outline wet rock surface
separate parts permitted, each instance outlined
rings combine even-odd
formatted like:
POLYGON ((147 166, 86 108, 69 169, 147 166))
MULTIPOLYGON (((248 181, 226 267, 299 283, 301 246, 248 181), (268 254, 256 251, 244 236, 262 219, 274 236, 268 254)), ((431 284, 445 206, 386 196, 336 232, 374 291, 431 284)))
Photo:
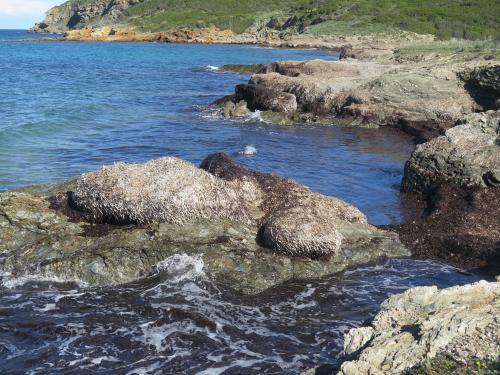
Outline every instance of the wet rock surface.
POLYGON ((251 65, 245 64, 224 64, 226 65, 222 65, 219 69, 220 72, 226 72, 242 74, 247 74, 249 75, 257 73, 267 65, 263 64, 249 64, 251 65))
POLYGON ((342 364, 338 375, 361 374, 402 374, 419 365, 425 360, 444 354, 459 361, 466 361, 470 359, 497 359, 500 346, 500 283, 481 281, 476 283, 440 290, 436 287, 419 287, 411 289, 402 294, 391 297, 382 304, 381 310, 375 317, 370 326, 351 330, 345 337, 345 354, 353 357, 342 364))
POLYGON ((384 257, 408 255, 408 251, 391 232, 380 230, 366 223, 366 218, 355 208, 339 200, 311 192, 303 186, 281 177, 250 171, 223 154, 217 154, 205 159, 201 170, 176 158, 175 165, 180 165, 211 186, 233 187, 243 183, 254 188, 259 194, 244 198, 244 203, 248 204, 246 218, 205 215, 186 216, 182 223, 176 220, 137 220, 130 213, 130 208, 160 207, 166 215, 179 214, 180 207, 206 196, 200 191, 183 190, 181 174, 178 178, 164 171, 159 176, 146 174, 151 165, 116 165, 95 173, 81 176, 65 184, 0 193, 0 271, 14 275, 37 275, 51 279, 74 280, 91 285, 113 285, 133 281, 155 272, 157 263, 174 254, 200 255, 210 276, 238 292, 253 294, 291 279, 314 278, 340 271, 348 267, 384 257), (260 227, 285 215, 294 216, 298 211, 303 219, 280 222, 280 229, 291 233, 292 243, 283 243, 278 232, 267 238, 267 248, 263 246, 260 227), (156 196, 153 181, 163 188, 175 187, 172 196, 177 198, 167 204, 156 196), (138 175, 142 175, 145 195, 134 194, 138 175), (324 234, 311 242, 308 225, 324 234), (79 211, 72 206, 72 196, 79 205, 79 211), (156 178, 168 178, 171 184, 164 180, 164 186, 156 178))

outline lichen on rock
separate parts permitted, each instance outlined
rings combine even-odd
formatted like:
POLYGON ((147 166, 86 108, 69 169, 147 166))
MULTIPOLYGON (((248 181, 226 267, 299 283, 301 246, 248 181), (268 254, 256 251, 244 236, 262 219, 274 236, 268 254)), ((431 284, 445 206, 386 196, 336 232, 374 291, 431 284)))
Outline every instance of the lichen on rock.
POLYGON ((382 304, 381 310, 374 319, 370 327, 364 327, 350 331, 346 336, 346 354, 356 353, 355 358, 342 363, 339 375, 378 374, 402 374, 420 364, 425 360, 441 355, 446 355, 462 361, 475 358, 486 359, 497 359, 500 348, 500 283, 481 281, 476 283, 439 290, 435 287, 419 287, 410 289, 402 294, 391 297, 382 304))

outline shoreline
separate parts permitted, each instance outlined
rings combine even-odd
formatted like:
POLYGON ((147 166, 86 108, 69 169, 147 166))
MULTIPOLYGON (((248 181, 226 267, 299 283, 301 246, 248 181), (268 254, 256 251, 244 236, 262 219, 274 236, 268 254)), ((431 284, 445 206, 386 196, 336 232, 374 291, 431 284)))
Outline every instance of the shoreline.
POLYGON ((72 42, 77 43, 142 43, 149 44, 147 43, 166 44, 205 45, 224 45, 247 46, 252 46, 262 48, 282 49, 299 50, 315 50, 322 51, 334 54, 337 53, 341 53, 341 47, 337 48, 307 46, 277 45, 267 44, 264 42, 256 42, 234 41, 225 42, 223 41, 217 42, 195 41, 186 40, 182 41, 174 41, 136 40, 132 39, 128 40, 79 40, 67 39, 63 37, 59 38, 52 37, 42 38, 30 38, 20 39, 17 41, 26 42, 64 42, 68 43, 72 42))
MULTIPOLYGON (((34 271, 70 278, 77 277, 93 285, 104 286, 131 282, 154 272, 156 262, 182 250, 202 257, 209 275, 244 294, 256 294, 293 279, 318 278, 385 257, 405 257, 436 260, 484 275, 497 276, 500 272, 500 209, 497 199, 500 193, 500 114, 498 84, 499 60, 484 57, 470 59, 461 55, 398 54, 396 50, 343 50, 344 60, 332 62, 321 60, 278 62, 259 66, 247 83, 239 85, 214 108, 215 114, 238 118, 258 109, 274 120, 294 126, 304 121, 319 122, 322 116, 354 126, 387 126, 413 136, 416 146, 405 167, 404 177, 399 187, 412 206, 414 215, 401 225, 372 226, 358 209, 330 196, 323 196, 287 178, 251 170, 222 154, 210 154, 199 167, 175 158, 163 158, 140 164, 116 164, 49 188, 34 187, 0 192, 0 213, 6 212, 0 236, 5 256, 0 259, 13 274, 34 271), (23 241, 38 244, 26 250, 23 241), (120 181, 111 188, 109 181, 120 181)), ((483 282, 441 290, 431 287, 415 288, 386 300, 374 321, 345 335, 345 357, 339 374, 346 375, 380 371, 401 373, 424 363, 425 358, 451 354, 469 360, 476 355, 467 343, 468 335, 485 346, 477 345, 485 359, 498 341, 488 333, 497 330, 499 282, 483 282), (475 322, 472 335, 464 328, 475 322)), ((170 42, 149 40, 98 40, 102 42, 170 42)), ((221 42, 175 41, 169 43, 234 44, 221 42)), ((59 40, 50 41, 93 42, 97 40, 59 40)))
MULTIPOLYGON (((496 60, 465 59, 459 55, 458 61, 449 61, 447 56, 420 57, 416 60, 411 56, 401 62, 396 55, 398 49, 393 49, 389 54, 373 55, 361 49, 361 55, 371 55, 362 59, 345 58, 347 53, 345 46, 335 48, 323 46, 323 50, 332 53, 341 53, 342 60, 333 62, 317 60, 308 60, 301 62, 277 62, 270 64, 260 64, 244 72, 253 75, 248 84, 238 86, 235 93, 218 101, 219 114, 238 117, 237 111, 260 110, 273 122, 300 126, 300 122, 325 123, 339 122, 348 126, 360 126, 371 125, 392 127, 412 137, 417 145, 445 135, 447 130, 453 128, 465 114, 486 110, 476 100, 472 88, 467 87, 466 79, 461 77, 462 73, 495 66, 496 60), (274 107, 267 104, 274 103, 279 95, 285 95, 290 107, 274 107), (433 90, 438 92, 444 88, 444 94, 431 94, 414 103, 414 96, 433 90), (403 85, 412 80, 412 84, 397 93, 399 97, 390 92, 398 83, 403 85), (439 112, 444 106, 455 110, 441 119, 439 112), (373 82, 384 82, 389 91, 385 91, 378 86, 369 87, 373 82), (436 83, 425 76, 442 75, 436 83), (372 101, 372 97, 381 96, 383 100, 372 101), (460 99, 462 107, 452 107, 460 99), (436 67, 428 68, 429 63, 434 63, 436 67), (401 99, 409 101, 409 108, 401 99), (238 109, 241 101, 246 104, 238 109), (232 102, 232 108, 225 108, 232 102)), ((420 249, 413 244, 418 240, 412 232, 412 225, 419 224, 424 232, 435 233, 425 224, 429 216, 435 209, 437 200, 446 206, 451 204, 446 196, 437 195, 434 188, 426 191, 414 192, 410 189, 406 189, 411 208, 419 207, 409 222, 389 226, 403 237, 406 245, 418 256, 447 261, 454 265, 470 267, 481 267, 480 262, 472 260, 462 260, 448 255, 446 249, 437 255, 432 249, 420 249)), ((77 42, 126 42, 249 45, 264 48, 317 49, 320 38, 313 39, 309 45, 281 41, 277 43, 234 40, 212 40, 208 42, 197 39, 157 40, 159 35, 153 34, 140 41, 126 33, 115 36, 112 27, 107 27, 103 34, 101 29, 76 30, 73 37, 65 38, 33 39, 38 41, 77 42)), ((238 71, 248 66, 242 65, 229 66, 225 71, 238 71)), ((453 209, 448 215, 460 216, 456 211, 469 209, 465 206, 453 209)), ((465 194, 459 185, 450 195, 465 194)), ((217 34, 219 30, 212 28, 210 32, 217 34)), ((180 34, 185 36, 187 31, 183 30, 180 34)), ((448 220, 460 220, 456 217, 448 220)), ((499 271, 495 268, 489 272, 499 271)))

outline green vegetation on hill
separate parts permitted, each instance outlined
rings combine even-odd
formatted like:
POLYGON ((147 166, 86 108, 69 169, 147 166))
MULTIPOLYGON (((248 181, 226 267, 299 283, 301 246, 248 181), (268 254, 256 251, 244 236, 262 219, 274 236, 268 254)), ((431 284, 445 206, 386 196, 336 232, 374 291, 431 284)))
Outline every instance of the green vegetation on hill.
MULTIPOLYGON (((432 34, 441 39, 459 38, 470 39, 477 39, 494 38, 500 36, 500 0, 421 0, 417 1, 407 0, 317 0, 312 2, 318 5, 311 11, 321 17, 325 15, 332 20, 326 24, 320 24, 312 27, 312 32, 318 29, 324 32, 349 32, 350 28, 371 33, 375 30, 384 29, 388 30, 399 29, 424 34, 432 34)), ((311 12, 305 7, 296 7, 300 11, 311 12)))
POLYGON ((405 30, 423 34, 433 34, 442 39, 458 38, 473 39, 500 38, 500 0, 320 0, 181 0, 148 0, 131 7, 122 15, 121 21, 152 31, 163 30, 179 27, 204 27, 213 25, 223 29, 228 28, 239 34, 257 21, 274 15, 278 21, 277 27, 283 26, 287 17, 297 16, 297 20, 292 26, 311 34, 324 34, 335 33, 339 34, 370 33, 405 30))
POLYGON ((459 55, 466 59, 485 58, 487 59, 500 58, 500 40, 488 40, 472 41, 464 40, 442 41, 436 41, 431 43, 419 44, 414 44, 402 47, 395 51, 397 57, 435 55, 443 56, 454 55, 459 55))

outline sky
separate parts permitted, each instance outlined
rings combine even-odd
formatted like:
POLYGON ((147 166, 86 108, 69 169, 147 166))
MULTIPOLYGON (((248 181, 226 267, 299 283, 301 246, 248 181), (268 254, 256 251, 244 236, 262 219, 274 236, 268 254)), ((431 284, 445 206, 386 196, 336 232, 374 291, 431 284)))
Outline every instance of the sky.
POLYGON ((63 3, 65 0, 0 0, 0 29, 26 29, 30 27, 35 23, 43 20, 46 11, 53 6, 63 3))

